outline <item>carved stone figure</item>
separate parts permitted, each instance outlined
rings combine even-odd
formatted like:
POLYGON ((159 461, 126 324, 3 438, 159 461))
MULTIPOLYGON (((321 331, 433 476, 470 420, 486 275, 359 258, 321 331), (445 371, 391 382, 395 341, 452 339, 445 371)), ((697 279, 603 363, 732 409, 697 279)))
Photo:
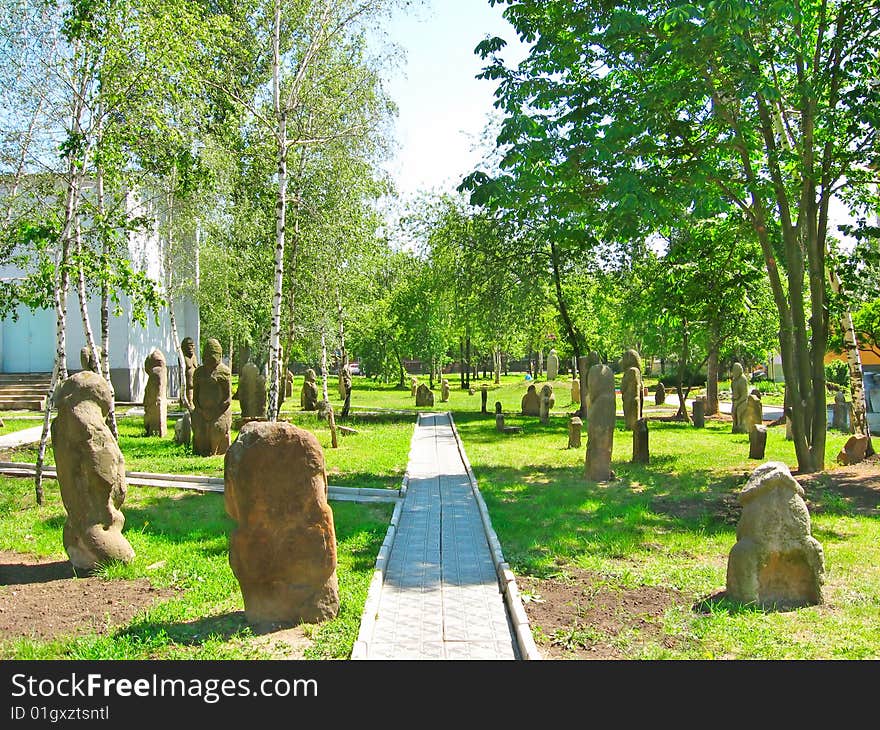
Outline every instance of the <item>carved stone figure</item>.
POLYGON ((443 378, 441 382, 441 402, 448 402, 450 390, 448 379, 443 378))
POLYGON ((57 413, 51 424, 51 435, 61 496, 67 516, 63 531, 63 543, 71 562, 79 570, 90 571, 112 560, 127 562, 134 558, 134 550, 122 534, 124 517, 120 509, 126 497, 126 486, 124 457, 105 420, 109 412, 113 397, 109 385, 99 374, 89 371, 82 371, 66 379, 61 385, 55 397, 57 413))
POLYGON ((591 367, 588 377, 589 414, 585 474, 588 479, 599 482, 607 481, 613 477, 613 472, 610 468, 613 444, 613 438, 616 421, 616 411, 614 374, 611 368, 603 364, 596 364, 591 367))
POLYGON ((191 410, 193 407, 193 379, 195 371, 198 366, 195 344, 191 337, 185 337, 181 343, 181 347, 184 363, 185 387, 184 391, 181 395, 181 404, 186 408, 191 410))
POLYGON ((301 409, 308 411, 316 411, 318 408, 318 402, 319 398, 318 387, 316 381, 316 374, 313 368, 309 368, 306 372, 304 382, 301 391, 301 409))
POLYGON ((163 438, 167 433, 167 400, 166 396, 167 384, 167 369, 164 355, 159 349, 153 349, 144 361, 144 368, 147 374, 147 382, 145 387, 143 404, 144 412, 144 427, 147 435, 157 435, 163 438))
POLYGON ((662 405, 665 403, 666 391, 664 384, 659 381, 655 389, 655 405, 662 405))
POLYGON ((432 407, 434 404, 434 394, 426 384, 423 383, 418 385, 416 393, 416 407, 432 407))
POLYGON ((523 415, 532 416, 540 416, 540 411, 541 405, 540 398, 536 390, 536 386, 534 384, 530 384, 525 395, 523 397, 521 401, 521 411, 523 415))
POLYGON ((328 490, 323 449, 314 435, 289 423, 252 421, 246 424, 226 455, 224 466, 224 499, 227 513, 238 523, 229 540, 229 563, 242 591, 247 621, 254 624, 317 622, 336 617, 339 607, 336 542, 333 513, 327 499, 328 490))
POLYGON ((643 393, 641 371, 641 357, 635 349, 629 349, 622 355, 621 364, 623 373, 620 386, 625 425, 628 430, 634 430, 638 421, 642 417, 643 403, 643 393))
POLYGON ((571 401, 573 404, 580 405, 581 401, 580 388, 580 383, 576 376, 572 380, 570 385, 571 391, 571 401))
POLYGON ((559 359, 555 349, 551 349, 547 357, 547 381, 553 381, 558 377, 559 365, 559 359))
POLYGON ((90 347, 87 345, 80 349, 80 359, 82 370, 94 372, 98 372, 98 367, 97 360, 94 353, 90 347))
POLYGON ((732 433, 748 433, 746 426, 746 412, 749 393, 749 385, 748 380, 744 374, 741 363, 734 363, 731 368, 731 381, 732 407, 731 411, 733 422, 732 429, 732 433))
POLYGON ((192 416, 193 440, 193 453, 202 456, 225 454, 230 444, 231 416, 231 371, 222 361, 222 349, 218 340, 211 338, 205 344, 202 355, 202 364, 193 373, 193 400, 194 410, 192 416))
POLYGON ((248 362, 241 369, 238 388, 238 399, 240 403, 242 418, 266 418, 266 383, 265 378, 254 363, 248 362))
POLYGON ((567 448, 581 448, 581 437, 583 422, 580 418, 575 416, 570 419, 568 431, 568 444, 567 448))
POLYGON ((549 422, 549 415, 551 410, 555 404, 555 399, 552 386, 546 383, 541 389, 539 415, 541 422, 545 424, 549 422))

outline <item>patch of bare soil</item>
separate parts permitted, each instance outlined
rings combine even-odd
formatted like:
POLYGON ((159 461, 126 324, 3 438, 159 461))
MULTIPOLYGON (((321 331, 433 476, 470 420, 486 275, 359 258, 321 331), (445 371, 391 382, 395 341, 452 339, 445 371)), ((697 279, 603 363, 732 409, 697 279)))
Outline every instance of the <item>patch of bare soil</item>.
POLYGON ((0 551, 0 641, 29 637, 44 640, 94 633, 103 634, 130 621, 135 615, 159 601, 176 595, 174 590, 154 588, 147 579, 129 580, 107 580, 94 576, 76 576, 69 561, 47 560, 9 551, 0 551))
POLYGON ((564 577, 543 579, 526 576, 517 578, 530 624, 537 635, 540 651, 546 659, 605 660, 626 658, 638 644, 662 644, 672 649, 678 640, 665 634, 662 624, 663 613, 670 607, 685 600, 678 592, 668 588, 643 586, 632 590, 611 584, 599 574, 567 566, 564 577))
POLYGON ((794 475, 805 491, 808 505, 812 511, 819 513, 834 508, 839 509, 841 501, 848 510, 855 514, 870 516, 880 515, 880 454, 875 454, 860 463, 815 474, 794 475))

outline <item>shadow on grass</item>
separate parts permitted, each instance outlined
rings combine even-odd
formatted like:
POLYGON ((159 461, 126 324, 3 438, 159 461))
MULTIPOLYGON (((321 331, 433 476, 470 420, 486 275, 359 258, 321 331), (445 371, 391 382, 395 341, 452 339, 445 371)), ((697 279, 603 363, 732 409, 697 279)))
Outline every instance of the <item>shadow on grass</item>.
POLYGON ((280 627, 266 627, 262 629, 249 625, 245 617, 244 611, 235 611, 186 622, 168 622, 140 620, 115 633, 116 638, 128 637, 143 641, 153 639, 158 635, 166 636, 175 643, 185 646, 198 646, 212 640, 226 641, 237 636, 245 636, 260 633, 267 633, 280 627))
POLYGON ((742 602, 731 599, 727 596, 726 590, 722 589, 695 602, 692 607, 693 612, 705 615, 735 615, 769 613, 784 613, 791 612, 804 607, 803 605, 773 603, 769 604, 761 604, 753 602, 742 602))

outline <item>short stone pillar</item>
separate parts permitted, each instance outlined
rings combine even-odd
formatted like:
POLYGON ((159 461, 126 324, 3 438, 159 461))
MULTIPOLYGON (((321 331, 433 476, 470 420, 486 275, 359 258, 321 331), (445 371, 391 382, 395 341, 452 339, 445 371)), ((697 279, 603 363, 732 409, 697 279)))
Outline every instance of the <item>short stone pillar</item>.
POLYGON ((553 389, 551 385, 546 384, 541 388, 540 399, 540 405, 539 416, 542 424, 547 424, 549 421, 549 414, 555 403, 555 398, 553 394, 553 389))
POLYGON ((743 424, 746 433, 750 433, 752 425, 761 425, 763 421, 763 408, 761 400, 755 393, 750 393, 746 399, 745 416, 743 424))
POLYGON ((193 453, 202 456, 225 454, 230 444, 231 418, 231 371, 222 361, 222 348, 216 339, 210 337, 203 349, 202 364, 195 370, 193 378, 194 383, 192 424, 193 432, 193 453))
POLYGON ((164 355, 159 349, 153 349, 146 358, 144 364, 144 369, 147 374, 147 382, 145 387, 143 403, 144 413, 144 426, 146 435, 157 435, 163 438, 167 433, 167 369, 164 355))
POLYGON ((289 423, 252 421, 245 425, 226 455, 224 464, 225 510, 237 524, 229 538, 229 563, 242 591, 247 621, 254 624, 318 622, 336 617, 339 607, 335 529, 332 510, 327 500, 328 489, 323 449, 314 435, 289 423))
POLYGON ((811 536, 811 522, 802 487, 797 483, 783 462, 767 462, 756 469, 739 495, 739 501, 743 508, 737 528, 737 541, 728 556, 726 590, 728 599, 744 603, 756 603, 763 607, 785 608, 823 603, 821 588, 824 578, 824 556, 821 544, 811 536))
POLYGON ((613 370, 608 365, 598 364, 591 367, 588 378, 589 411, 587 445, 585 464, 585 477, 593 481, 604 482, 612 478, 614 474, 610 468, 613 444, 613 438, 616 422, 616 410, 614 376, 613 370))
POLYGON ((181 418, 176 421, 174 428, 174 440, 176 444, 186 445, 190 444, 192 437, 192 433, 191 416, 189 411, 186 411, 181 418))
POLYGON ((706 400, 702 397, 698 397, 693 400, 692 407, 692 418, 694 427, 699 428, 705 428, 705 422, 706 400))
POLYGON ((836 458, 837 463, 846 466, 858 463, 865 459, 867 454, 868 441, 868 437, 864 435, 853 435, 848 439, 843 448, 838 454, 836 458))
POLYGON ((580 405, 581 401, 580 388, 580 382, 576 377, 572 379, 570 387, 571 389, 571 401, 573 404, 580 405))
POLYGON ((241 408, 242 419, 266 418, 266 397, 265 378, 254 363, 248 362, 241 369, 238 388, 238 397, 241 408))
POLYGON ((417 390, 419 384, 417 378, 412 375, 410 379, 411 391, 411 396, 415 397, 417 390))
POLYGON ((530 384, 525 395, 521 398, 521 411, 522 415, 531 416, 540 416, 541 401, 534 384, 530 384))
POLYGON ((481 389, 481 413, 487 413, 487 406, 488 388, 487 384, 482 384, 481 389))
POLYGON ((416 407, 433 407, 434 403, 434 394, 426 384, 423 383, 418 385, 416 392, 416 407))
POLYGON ((441 382, 441 402, 448 402, 449 398, 450 388, 448 380, 449 379, 443 378, 441 382))
POLYGON ((749 459, 754 459, 761 460, 765 458, 765 454, 767 437, 767 427, 762 425, 753 424, 750 429, 749 436, 750 447, 749 454, 749 459))
POLYGON ((316 374, 313 368, 309 368, 306 372, 304 382, 302 387, 300 400, 302 410, 309 411, 318 411, 318 406, 319 394, 316 379, 316 374))
POLYGON ((657 386, 655 387, 655 391, 654 395, 655 399, 655 405, 663 405, 665 402, 666 394, 666 390, 664 385, 662 382, 658 382, 657 386))
POLYGON ((559 367, 559 359, 555 349, 551 349, 547 357, 546 372, 548 381, 554 381, 558 377, 559 367))
POLYGON ((502 412, 502 405, 500 401, 496 401, 495 406, 495 413, 496 431, 503 433, 505 427, 504 420, 504 416, 502 412))
POLYGON ((842 431, 850 432, 850 420, 849 416, 850 406, 843 391, 839 389, 835 396, 833 408, 832 428, 842 431))
POLYGON ((84 370, 66 379, 59 387, 54 400, 57 413, 51 424, 51 436, 61 497, 67 516, 63 530, 63 544, 73 566, 79 570, 90 571, 113 560, 129 562, 136 554, 122 533, 125 518, 120 510, 126 496, 126 483, 124 457, 105 420, 112 404, 113 394, 105 379, 93 371, 84 370))
POLYGON ((648 423, 647 419, 643 417, 637 421, 636 426, 633 432, 633 446, 632 463, 637 463, 648 464, 650 460, 649 451, 649 438, 648 423))
POLYGON ((575 416, 570 419, 568 430, 568 444, 567 448, 581 448, 581 437, 583 422, 581 418, 575 416))

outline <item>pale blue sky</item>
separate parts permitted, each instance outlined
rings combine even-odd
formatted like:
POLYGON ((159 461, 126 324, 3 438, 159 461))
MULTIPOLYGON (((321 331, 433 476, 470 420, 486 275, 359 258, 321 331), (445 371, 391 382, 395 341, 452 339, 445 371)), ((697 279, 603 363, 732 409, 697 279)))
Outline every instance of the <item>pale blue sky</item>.
POLYGON ((519 60, 524 54, 512 28, 502 16, 503 7, 490 7, 487 0, 427 0, 421 8, 406 14, 398 12, 396 19, 385 28, 390 40, 402 47, 406 55, 400 71, 389 79, 388 91, 400 108, 395 127, 399 151, 386 167, 394 177, 404 200, 420 190, 453 191, 463 175, 472 170, 481 156, 474 150, 492 111, 494 82, 474 78, 482 69, 482 60, 472 51, 486 35, 501 36, 510 44, 503 54, 506 60, 519 60))

